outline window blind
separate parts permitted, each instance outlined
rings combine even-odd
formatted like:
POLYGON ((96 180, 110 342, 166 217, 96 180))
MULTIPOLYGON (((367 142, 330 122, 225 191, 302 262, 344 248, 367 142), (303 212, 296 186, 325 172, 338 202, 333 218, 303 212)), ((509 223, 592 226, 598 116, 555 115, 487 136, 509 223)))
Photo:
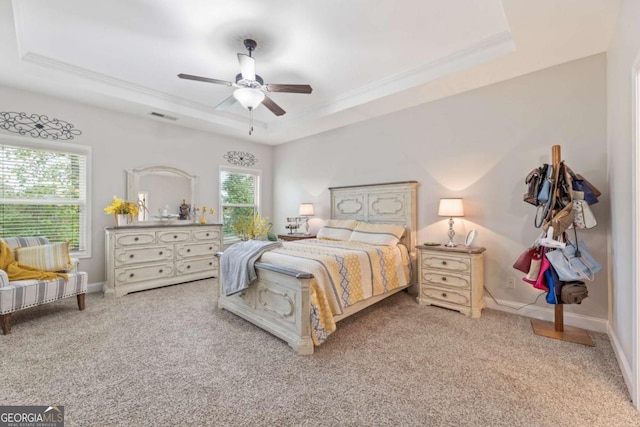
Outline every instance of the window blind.
POLYGON ((87 249, 87 155, 58 149, 38 148, 8 144, 0 142, 0 237, 27 236, 45 236, 52 242, 70 241, 70 250, 84 253, 87 249))
POLYGON ((258 212, 259 188, 259 174, 254 171, 250 171, 230 169, 221 169, 220 174, 220 204, 222 212, 223 231, 223 235, 226 240, 232 240, 237 237, 233 226, 238 218, 250 216, 258 212))

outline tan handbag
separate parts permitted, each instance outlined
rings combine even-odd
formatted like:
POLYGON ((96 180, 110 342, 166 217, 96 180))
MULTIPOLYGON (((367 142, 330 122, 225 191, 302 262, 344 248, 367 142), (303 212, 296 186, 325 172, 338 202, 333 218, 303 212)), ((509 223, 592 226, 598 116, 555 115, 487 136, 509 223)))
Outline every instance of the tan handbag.
POLYGON ((550 224, 553 228, 553 237, 556 238, 560 236, 564 232, 573 224, 575 215, 574 208, 573 210, 574 201, 570 201, 564 208, 559 211, 553 216, 551 220, 544 224, 543 228, 546 232, 550 224))

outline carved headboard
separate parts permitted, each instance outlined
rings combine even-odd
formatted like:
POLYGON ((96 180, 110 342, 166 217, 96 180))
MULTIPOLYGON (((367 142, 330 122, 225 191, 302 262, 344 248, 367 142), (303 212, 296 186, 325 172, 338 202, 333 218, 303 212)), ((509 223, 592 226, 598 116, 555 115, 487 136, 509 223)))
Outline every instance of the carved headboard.
POLYGON ((417 240, 417 181, 402 182, 354 186, 335 187, 329 188, 331 195, 331 219, 352 219, 374 223, 396 224, 404 226, 406 230, 402 243, 407 247, 411 255, 412 261, 415 261, 415 256, 417 240))

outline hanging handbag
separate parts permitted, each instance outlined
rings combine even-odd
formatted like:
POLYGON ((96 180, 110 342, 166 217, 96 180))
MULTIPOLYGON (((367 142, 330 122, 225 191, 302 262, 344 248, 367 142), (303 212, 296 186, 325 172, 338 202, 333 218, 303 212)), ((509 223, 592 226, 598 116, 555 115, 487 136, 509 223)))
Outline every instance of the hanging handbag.
POLYGON ((602 267, 588 251, 583 241, 576 240, 576 242, 567 241, 565 248, 551 251, 545 255, 557 273, 560 281, 579 281, 584 280, 593 281, 595 273, 601 271, 602 267))
POLYGON ((542 203, 547 202, 551 197, 552 181, 553 168, 551 165, 547 165, 543 182, 539 192, 537 196, 537 200, 542 203))
POLYGON ((523 199, 524 201, 533 205, 537 207, 540 203, 538 196, 541 190, 546 176, 547 164, 543 164, 542 166, 534 169, 529 173, 525 179, 525 184, 527 184, 527 193, 524 194, 523 199))
POLYGON ((585 179, 582 175, 573 173, 573 171, 569 170, 571 176, 572 182, 572 189, 576 194, 577 198, 581 199, 586 200, 588 204, 594 204, 598 202, 598 197, 602 194, 598 189, 585 179))
POLYGON ((548 290, 546 297, 547 303, 556 305, 557 304, 562 304, 561 297, 561 290, 564 284, 560 280, 557 274, 552 267, 551 267, 546 270, 544 274, 545 282, 547 286, 548 290))
POLYGON ((573 208, 575 213, 574 218, 574 225, 576 229, 580 230, 585 229, 589 229, 595 227, 597 223, 596 219, 588 203, 584 200, 574 200, 573 204, 574 204, 573 208))
POLYGON ((543 254, 540 250, 533 254, 530 264, 530 268, 525 277, 523 277, 523 281, 527 282, 531 284, 535 284, 539 277, 541 273, 541 269, 543 260, 543 254))
POLYGON ((540 250, 536 248, 529 248, 522 253, 518 258, 513 265, 513 269, 514 268, 526 274, 530 272, 531 264, 533 258, 540 250))
POLYGON ((581 301, 588 296, 588 290, 584 282, 578 281, 568 282, 563 285, 561 292, 561 299, 562 303, 567 304, 581 304, 581 301))
POLYGON ((544 224, 544 230, 547 230, 550 224, 553 228, 553 237, 557 238, 564 232, 573 224, 574 220, 575 213, 573 207, 573 201, 571 201, 563 208, 552 217, 551 221, 544 224))

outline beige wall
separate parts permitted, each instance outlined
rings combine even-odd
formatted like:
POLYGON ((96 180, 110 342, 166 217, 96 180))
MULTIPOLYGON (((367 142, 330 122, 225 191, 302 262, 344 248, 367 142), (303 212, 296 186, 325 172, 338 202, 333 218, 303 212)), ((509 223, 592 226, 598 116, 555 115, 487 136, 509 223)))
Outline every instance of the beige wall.
POLYGON ((634 203, 638 198, 638 190, 635 186, 634 181, 638 172, 634 159, 637 149, 637 140, 634 136, 632 122, 639 118, 634 117, 633 76, 634 67, 640 70, 640 33, 637 26, 640 21, 640 2, 627 0, 623 2, 615 34, 608 52, 607 81, 608 99, 608 130, 609 174, 611 197, 611 257, 614 261, 611 268, 612 284, 611 315, 610 324, 613 341, 623 374, 631 391, 636 406, 640 407, 637 379, 639 379, 637 345, 638 335, 637 298, 638 286, 634 270, 637 266, 633 256, 634 252, 632 230, 638 226, 634 203))
POLYGON ((80 268, 89 273, 89 283, 94 284, 104 281, 104 228, 114 226, 114 217, 104 214, 103 209, 115 195, 126 198, 126 169, 158 165, 172 166, 198 176, 197 204, 218 208, 219 165, 229 165, 223 157, 227 151, 236 150, 252 152, 260 161, 252 168, 261 170, 263 178, 262 207, 265 215, 270 215, 272 198, 272 147, 193 130, 154 119, 113 112, 109 110, 68 101, 61 99, 0 86, 0 111, 10 111, 42 114, 70 122, 83 133, 71 143, 92 146, 92 258, 80 260, 80 268))
MULTIPOLYGON (((463 221, 457 221, 457 243, 473 228, 479 232, 475 244, 486 247, 485 278, 486 287, 494 297, 511 307, 532 302, 538 294, 511 266, 517 257, 538 235, 538 230, 533 227, 535 208, 521 201, 525 191, 524 176, 535 167, 550 160, 552 144, 561 144, 563 157, 574 170, 583 174, 598 187, 606 190, 606 56, 602 54, 569 63, 364 122, 345 127, 276 147, 274 162, 274 223, 280 232, 284 232, 285 218, 296 214, 298 203, 309 201, 316 205, 316 216, 310 224, 316 229, 330 214, 328 187, 335 186, 413 180, 419 181, 419 241, 446 241, 446 220, 437 216, 439 197, 464 197, 466 215, 463 221), (514 276, 517 280, 516 289, 507 289, 506 282, 514 276)), ((607 274, 601 272, 589 287, 590 297, 580 305, 567 306, 565 311, 567 324, 584 321, 580 313, 593 321, 585 326, 606 331, 607 307, 607 274)), ((607 233, 609 221, 609 194, 605 193, 593 208, 599 224, 595 229, 580 233, 591 251, 607 270, 607 233)), ((552 319, 552 311, 542 297, 537 305, 518 312, 552 319)))

